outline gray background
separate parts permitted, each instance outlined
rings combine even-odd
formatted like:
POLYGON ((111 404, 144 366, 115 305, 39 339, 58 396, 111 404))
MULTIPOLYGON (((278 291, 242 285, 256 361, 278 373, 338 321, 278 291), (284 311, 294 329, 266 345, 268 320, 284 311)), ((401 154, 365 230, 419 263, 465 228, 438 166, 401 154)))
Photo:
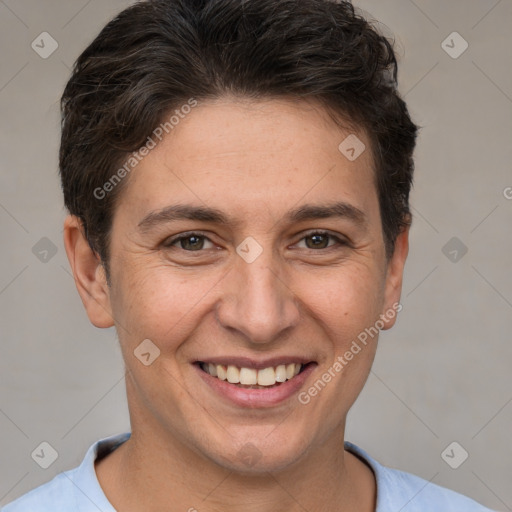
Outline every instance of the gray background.
MULTIPOLYGON (((511 232, 512 188, 512 2, 508 0, 355 0, 355 4, 386 25, 381 28, 394 34, 401 63, 400 86, 416 122, 423 126, 417 148, 415 185, 411 199, 415 216, 402 298, 404 308, 394 329, 382 333, 376 362, 366 388, 350 414, 347 439, 358 444, 384 464, 406 470, 470 496, 495 510, 512 510, 511 462, 512 388, 510 379, 512 314, 511 232), (452 58, 441 45, 454 30, 461 34, 470 46, 459 58, 452 58), (452 464, 460 460, 463 448, 470 456, 458 469, 452 469, 440 455, 453 440, 461 446, 450 452, 452 464), (443 249, 452 236, 459 239, 443 249), (461 259, 463 243, 469 250, 461 259)), ((57 173, 59 130, 58 101, 73 62, 106 21, 131 2, 127 0, 0 0, 0 214, 2 261, 0 272, 1 353, 0 435, 0 505, 80 462, 87 447, 97 439, 130 429, 125 401, 123 366, 114 330, 99 330, 89 324, 73 282, 62 243, 63 208, 57 173), (60 455, 48 469, 39 468, 30 455, 43 440, 49 442, 60 455), (50 58, 42 59, 30 45, 45 30, 60 44, 50 58)), ((460 40, 450 38, 446 42, 452 53, 462 48, 460 40)))

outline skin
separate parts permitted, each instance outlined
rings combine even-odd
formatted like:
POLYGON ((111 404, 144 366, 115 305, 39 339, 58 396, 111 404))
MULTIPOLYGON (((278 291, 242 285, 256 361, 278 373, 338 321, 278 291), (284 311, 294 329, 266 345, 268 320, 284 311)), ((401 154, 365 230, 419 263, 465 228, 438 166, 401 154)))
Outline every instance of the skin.
MULTIPOLYGON (((69 215, 64 226, 65 245, 79 292, 90 320, 96 327, 116 326, 127 370, 126 383, 132 431, 131 439, 95 465, 99 482, 115 509, 122 511, 236 511, 242 503, 246 511, 374 511, 376 490, 373 471, 343 447, 346 416, 368 377, 377 344, 377 335, 305 406, 294 396, 273 408, 242 408, 223 399, 202 381, 192 363, 209 357, 242 356, 257 358, 286 355, 309 358, 317 364, 301 390, 306 390, 326 372, 360 334, 400 301, 403 270, 408 250, 408 228, 398 236, 393 256, 387 261, 368 137, 361 131, 355 132, 368 148, 353 163, 338 151, 338 146, 351 131, 342 130, 314 103, 277 100, 254 102, 228 97, 198 104, 129 175, 114 215, 111 237, 111 286, 107 285, 102 265, 83 237, 78 219, 69 215), (217 208, 235 222, 229 225, 188 219, 159 223, 142 232, 138 225, 146 215, 177 203, 217 208), (366 224, 339 217, 288 222, 285 213, 307 203, 321 205, 342 200, 364 212, 366 224), (132 353, 143 339, 153 340, 161 354, 149 367, 142 364, 132 353), (264 250, 254 262, 248 264, 235 250, 250 235, 264 250), (238 452, 250 441, 260 458, 251 466, 242 460, 238 452), (173 236, 192 231, 207 238, 179 242, 167 247, 162 244, 173 236), (343 246, 331 237, 320 237, 320 247, 312 245, 312 236, 319 228, 349 243, 343 246)), ((395 318, 385 317, 383 329, 392 328, 395 318)))

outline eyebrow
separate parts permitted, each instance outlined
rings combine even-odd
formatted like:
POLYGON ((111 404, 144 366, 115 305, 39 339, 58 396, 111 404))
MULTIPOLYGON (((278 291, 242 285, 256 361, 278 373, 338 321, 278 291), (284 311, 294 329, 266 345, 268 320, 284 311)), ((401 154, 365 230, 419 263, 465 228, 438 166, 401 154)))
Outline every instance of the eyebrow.
MULTIPOLYGON (((150 212, 139 222, 138 227, 142 232, 146 232, 161 224, 181 220, 190 220, 207 222, 226 225, 232 227, 237 226, 240 222, 226 216, 222 211, 215 208, 182 204, 169 206, 157 211, 150 212)), ((330 204, 306 204, 290 211, 285 215, 284 220, 291 223, 317 219, 338 218, 350 220, 359 227, 366 228, 368 224, 368 219, 365 213, 355 206, 343 201, 330 204)))

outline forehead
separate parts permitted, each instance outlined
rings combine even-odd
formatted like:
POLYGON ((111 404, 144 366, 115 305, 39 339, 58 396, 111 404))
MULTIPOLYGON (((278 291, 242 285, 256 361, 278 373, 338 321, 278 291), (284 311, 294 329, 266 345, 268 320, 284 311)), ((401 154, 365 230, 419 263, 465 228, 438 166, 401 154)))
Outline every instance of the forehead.
POLYGON ((239 216, 252 216, 256 207, 278 217, 282 208, 298 207, 302 203, 331 203, 345 201, 364 211, 375 210, 376 193, 372 158, 368 139, 362 130, 340 129, 321 107, 309 102, 282 100, 253 101, 225 98, 217 101, 201 102, 186 115, 182 116, 169 132, 140 162, 130 176, 123 194, 135 213, 140 215, 181 202, 209 205, 224 210, 234 209, 239 216))

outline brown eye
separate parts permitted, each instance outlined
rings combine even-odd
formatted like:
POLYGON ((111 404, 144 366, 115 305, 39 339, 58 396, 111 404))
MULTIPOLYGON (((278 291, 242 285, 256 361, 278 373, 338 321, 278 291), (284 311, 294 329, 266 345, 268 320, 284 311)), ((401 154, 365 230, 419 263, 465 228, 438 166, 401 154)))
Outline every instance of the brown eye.
POLYGON ((311 249, 318 249, 318 248, 322 249, 328 247, 329 237, 328 235, 320 234, 315 234, 305 237, 306 242, 306 246, 311 249), (308 244, 308 239, 312 243, 308 244))
POLYGON ((187 250, 199 250, 203 248, 204 244, 204 237, 201 237, 193 235, 179 240, 182 249, 187 250))
POLYGON ((329 233, 325 232, 312 232, 303 238, 300 242, 305 241, 305 248, 310 249, 326 249, 336 245, 343 246, 341 245, 346 245, 346 242, 335 236, 329 233), (334 243, 329 243, 332 241, 334 243))
POLYGON ((206 236, 196 233, 191 233, 176 237, 165 242, 164 245, 167 248, 175 248, 177 245, 177 248, 190 252, 199 251, 206 248, 212 248, 210 247, 205 247, 205 243, 209 243, 213 245, 206 236))

